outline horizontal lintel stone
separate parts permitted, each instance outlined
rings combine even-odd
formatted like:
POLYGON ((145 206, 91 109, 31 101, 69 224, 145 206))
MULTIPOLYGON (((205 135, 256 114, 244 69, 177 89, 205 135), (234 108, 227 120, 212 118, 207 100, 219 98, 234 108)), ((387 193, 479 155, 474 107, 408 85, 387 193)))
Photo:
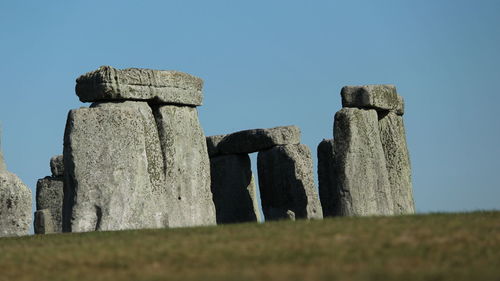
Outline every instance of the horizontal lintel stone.
POLYGON ((202 91, 203 85, 203 80, 199 78, 183 72, 175 71, 143 69, 139 68, 116 69, 109 66, 102 66, 96 70, 85 74, 76 79, 76 93, 81 102, 89 102, 121 100, 142 100, 154 103, 163 104, 176 104, 194 106, 198 106, 202 105, 203 95, 202 91))
POLYGON ((300 129, 296 126, 284 126, 265 129, 254 129, 241 131, 225 135, 219 135, 206 138, 209 151, 209 155, 212 157, 217 155, 230 154, 238 154, 251 153, 269 149, 278 145, 299 144, 301 135, 300 129))
POLYGON ((404 102, 403 98, 397 94, 396 86, 392 85, 365 85, 363 86, 346 86, 341 89, 342 107, 352 107, 368 109, 374 109, 378 111, 392 111, 399 115, 404 115, 404 102))

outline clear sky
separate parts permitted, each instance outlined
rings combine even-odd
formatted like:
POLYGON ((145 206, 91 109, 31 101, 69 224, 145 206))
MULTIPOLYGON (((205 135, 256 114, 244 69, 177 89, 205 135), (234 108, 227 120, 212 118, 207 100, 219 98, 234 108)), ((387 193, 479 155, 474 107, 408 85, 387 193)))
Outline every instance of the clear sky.
POLYGON ((499 116, 500 94, 498 83, 500 79, 500 1, 403 1, 214 1, 0 1, 0 120, 3 129, 2 145, 9 170, 15 173, 34 191, 36 180, 50 174, 49 161, 51 156, 62 153, 63 134, 67 113, 70 109, 88 105, 79 102, 74 90, 76 77, 104 64, 119 68, 136 67, 179 70, 204 78, 204 106, 199 107, 200 119, 206 135, 222 134, 244 129, 294 124, 302 128, 302 142, 310 146, 316 163, 316 146, 324 138, 332 138, 333 116, 341 107, 340 90, 343 85, 394 83, 406 101, 405 119, 412 164, 415 200, 418 212, 500 209, 500 120, 499 116))

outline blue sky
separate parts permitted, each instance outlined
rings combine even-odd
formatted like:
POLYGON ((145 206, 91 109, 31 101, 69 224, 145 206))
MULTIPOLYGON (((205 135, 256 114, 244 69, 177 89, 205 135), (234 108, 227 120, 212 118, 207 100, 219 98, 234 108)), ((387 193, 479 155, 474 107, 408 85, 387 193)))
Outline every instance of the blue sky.
POLYGON ((500 120, 499 116, 500 92, 497 83, 500 78, 500 1, 382 1, 29 1, 0 1, 0 121, 3 129, 2 146, 9 170, 17 174, 34 191, 37 179, 50 174, 49 157, 61 153, 66 114, 70 109, 89 105, 80 103, 74 92, 75 78, 102 65, 180 70, 203 78, 205 82, 205 101, 198 111, 206 135, 227 133, 244 129, 294 124, 302 128, 302 142, 310 146, 316 163, 316 146, 324 138, 332 138, 333 115, 340 109, 340 88, 345 85, 393 83, 406 101, 405 121, 412 163, 415 200, 418 212, 500 209, 500 186, 498 178, 500 157, 500 120))

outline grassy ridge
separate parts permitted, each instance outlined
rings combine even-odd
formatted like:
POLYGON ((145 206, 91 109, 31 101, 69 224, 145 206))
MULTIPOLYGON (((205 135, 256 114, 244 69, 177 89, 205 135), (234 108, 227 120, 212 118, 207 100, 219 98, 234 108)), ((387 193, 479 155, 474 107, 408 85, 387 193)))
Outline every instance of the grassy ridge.
POLYGON ((381 218, 337 218, 318 221, 277 222, 261 224, 245 224, 198 228, 85 233, 81 234, 63 234, 0 239, 0 280, 229 280, 470 280, 500 280, 500 212, 477 212, 461 214, 439 214, 381 218))

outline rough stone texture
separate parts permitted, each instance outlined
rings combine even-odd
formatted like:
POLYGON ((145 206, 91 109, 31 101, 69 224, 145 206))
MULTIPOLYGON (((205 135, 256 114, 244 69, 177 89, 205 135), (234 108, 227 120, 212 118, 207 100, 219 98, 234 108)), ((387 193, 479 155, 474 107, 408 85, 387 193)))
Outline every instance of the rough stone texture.
MULTIPOLYGON (((52 227, 51 232, 62 232, 62 213, 64 193, 64 182, 62 177, 46 177, 37 181, 36 194, 36 210, 46 210, 50 211, 50 217, 46 216, 44 218, 45 224, 48 223, 49 218, 54 220, 50 223, 52 227)), ((35 233, 39 233, 35 229, 35 233)), ((36 227, 36 221, 35 224, 36 227)))
POLYGON ((239 154, 237 155, 226 155, 210 158, 211 170, 211 188, 217 216, 217 224, 259 221, 260 218, 256 196, 256 189, 253 175, 251 170, 250 157, 246 154, 239 154))
POLYGON ((337 184, 336 182, 337 176, 336 168, 334 164, 335 152, 335 145, 333 139, 323 139, 318 146, 317 150, 318 164, 318 170, 319 194, 324 217, 331 216, 335 216, 339 214, 339 203, 340 198, 336 188, 337 184))
POLYGON ((16 175, 5 170, 0 170, 0 237, 28 235, 29 228, 32 222, 32 202, 31 191, 16 175))
POLYGON ((296 144, 300 143, 301 132, 299 128, 295 126, 285 126, 281 127, 277 127, 268 129, 254 129, 241 131, 226 135, 218 142, 217 147, 218 153, 223 154, 243 154, 256 152, 269 149, 275 146, 279 145, 296 144))
POLYGON ((63 155, 59 155, 52 157, 50 160, 50 165, 53 178, 54 177, 62 177, 64 174, 63 155))
POLYGON ((43 234, 56 233, 60 232, 59 227, 55 225, 54 224, 54 218, 53 218, 50 210, 48 209, 42 209, 44 210, 39 210, 35 212, 34 217, 34 230, 35 234, 43 234))
POLYGON ((321 207, 316 189, 314 185, 313 174, 313 166, 310 149, 305 145, 301 144, 287 145, 277 146, 267 150, 259 152, 258 159, 259 186, 260 190, 262 207, 266 221, 268 220, 289 219, 321 219, 323 216, 321 207))
POLYGON ((218 147, 219 143, 223 140, 226 135, 214 135, 216 136, 212 136, 206 137, 206 140, 209 157, 213 157, 217 156, 221 154, 218 149, 218 147))
POLYGON ((337 191, 340 196, 340 205, 339 215, 347 216, 354 215, 393 215, 393 205, 384 152, 382 146, 379 133, 377 114, 376 110, 366 110, 354 108, 343 108, 335 114, 334 128, 335 150, 334 164, 337 172, 337 191))
POLYGON ((346 86, 341 89, 342 103, 343 107, 355 107, 368 109, 385 110, 393 111, 400 115, 404 115, 404 102, 402 97, 397 94, 396 87, 393 85, 367 85, 363 86, 346 86))
POLYGON ((97 104, 92 108, 83 108, 70 111, 66 127, 64 143, 65 193, 63 213, 63 227, 65 231, 78 232, 100 230, 112 230, 164 227, 168 220, 165 210, 162 185, 163 169, 157 131, 152 112, 146 102, 128 102, 113 104, 97 104))
POLYGON ((0 171, 3 171, 7 169, 6 165, 4 161, 3 154, 3 153, 0 149, 0 171))
POLYGON ((210 166, 205 135, 200 125, 196 108, 187 106, 179 106, 165 105, 155 109, 155 116, 159 133, 163 156, 165 160, 165 178, 168 188, 168 199, 169 227, 176 227, 204 225, 216 225, 216 215, 210 185, 210 166))
POLYGON ((395 214, 411 214, 415 213, 415 206, 413 198, 411 175, 411 168, 409 155, 406 142, 406 138, 403 117, 390 112, 383 114, 379 113, 379 128, 381 140, 385 155, 389 180, 391 187, 395 214))
POLYGON ((107 66, 103 66, 96 70, 80 76, 76 81, 76 93, 82 102, 89 102, 119 100, 143 100, 158 103, 163 103, 198 106, 202 104, 203 95, 202 90, 203 80, 183 72, 132 68, 120 70, 107 66))

